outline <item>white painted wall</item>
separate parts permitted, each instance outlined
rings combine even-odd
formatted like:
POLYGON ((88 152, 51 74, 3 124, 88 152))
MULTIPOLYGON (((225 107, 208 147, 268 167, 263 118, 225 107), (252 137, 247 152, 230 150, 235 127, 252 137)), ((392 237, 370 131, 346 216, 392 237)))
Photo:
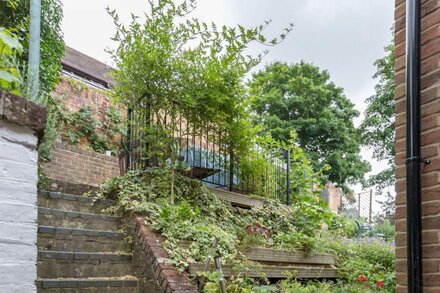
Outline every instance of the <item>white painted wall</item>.
POLYGON ((35 281, 37 277, 36 263, 37 259, 37 249, 36 245, 37 235, 37 138, 30 128, 7 123, 0 120, 0 292, 36 292, 35 281))

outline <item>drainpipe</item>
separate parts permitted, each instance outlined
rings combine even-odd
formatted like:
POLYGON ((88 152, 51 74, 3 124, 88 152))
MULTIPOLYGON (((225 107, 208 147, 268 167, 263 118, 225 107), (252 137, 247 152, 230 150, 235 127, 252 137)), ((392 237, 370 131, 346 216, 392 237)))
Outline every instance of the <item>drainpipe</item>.
POLYGON ((422 267, 421 244, 421 177, 420 172, 422 160, 420 156, 420 75, 420 33, 421 27, 420 0, 407 0, 406 3, 406 151, 407 155, 406 164, 407 221, 407 261, 408 283, 408 292, 413 293, 422 292, 422 267))
POLYGON ((41 0, 30 0, 30 38, 29 42, 28 71, 28 88, 30 97, 32 101, 37 101, 39 93, 39 76, 40 54, 40 46, 41 6, 41 0))

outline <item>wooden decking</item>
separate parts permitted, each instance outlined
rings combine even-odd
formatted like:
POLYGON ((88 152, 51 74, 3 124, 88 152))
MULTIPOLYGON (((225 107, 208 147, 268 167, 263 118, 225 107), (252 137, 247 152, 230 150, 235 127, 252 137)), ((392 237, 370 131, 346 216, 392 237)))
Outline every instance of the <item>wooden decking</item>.
POLYGON ((208 188, 209 190, 219 198, 229 202, 231 203, 231 205, 243 208, 251 208, 255 206, 260 206, 264 205, 265 201, 261 199, 254 198, 244 195, 224 190, 225 189, 215 188, 208 188))

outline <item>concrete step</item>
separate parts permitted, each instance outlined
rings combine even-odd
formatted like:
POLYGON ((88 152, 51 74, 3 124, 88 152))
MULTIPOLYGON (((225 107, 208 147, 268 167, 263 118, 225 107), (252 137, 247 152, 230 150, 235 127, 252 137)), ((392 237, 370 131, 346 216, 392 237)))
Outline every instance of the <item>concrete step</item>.
POLYGON ((100 253, 73 252, 57 251, 39 251, 38 254, 37 270, 39 278, 84 278, 121 277, 134 274, 134 270, 132 264, 132 254, 100 253))
POLYGON ((129 276, 125 276, 121 278, 68 278, 46 279, 36 279, 37 292, 64 292, 68 293, 79 292, 108 292, 131 293, 135 293, 139 292, 138 285, 139 282, 137 278, 129 276))
POLYGON ((127 245, 124 239, 125 235, 120 232, 107 231, 84 229, 47 226, 39 226, 38 231, 37 246, 39 250, 64 251, 70 251, 93 252, 97 251, 104 252, 112 252, 126 249, 127 245))
POLYGON ((85 213, 73 211, 67 211, 42 207, 38 207, 38 224, 42 226, 50 226, 72 228, 91 229, 98 230, 117 231, 121 220, 117 217, 106 215, 97 214, 89 213, 85 213))
POLYGON ((100 200, 96 200, 96 198, 63 193, 47 191, 43 190, 38 190, 38 206, 43 207, 62 210, 69 211, 75 211, 87 213, 101 213, 102 210, 114 204, 115 202, 111 200, 104 199, 100 200))

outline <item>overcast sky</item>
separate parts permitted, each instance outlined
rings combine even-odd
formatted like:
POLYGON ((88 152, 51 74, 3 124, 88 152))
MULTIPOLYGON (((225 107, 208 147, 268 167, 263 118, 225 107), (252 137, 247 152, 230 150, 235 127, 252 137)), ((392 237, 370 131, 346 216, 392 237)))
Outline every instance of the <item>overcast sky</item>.
MULTIPOLYGON (((373 62, 384 55, 383 47, 392 41, 391 29, 393 22, 394 0, 198 0, 198 6, 194 16, 206 21, 213 21, 218 24, 254 26, 261 24, 270 19, 272 23, 267 33, 274 36, 291 22, 296 26, 284 43, 272 48, 259 68, 274 60, 293 62, 304 60, 329 71, 335 84, 345 89, 345 95, 354 102, 361 113, 365 108, 364 100, 373 94, 376 81, 371 78, 375 71, 373 62)), ((114 47, 110 38, 115 32, 111 18, 105 12, 105 7, 116 9, 123 21, 129 21, 130 13, 141 15, 147 8, 147 0, 63 0, 64 8, 64 17, 63 28, 66 44, 82 52, 111 65, 110 57, 103 51, 107 47, 114 47)), ((383 168, 383 165, 373 161, 374 173, 383 168)), ((256 53, 267 48, 253 47, 251 52, 256 53)), ((365 151, 364 156, 370 160, 371 152, 365 151)))

